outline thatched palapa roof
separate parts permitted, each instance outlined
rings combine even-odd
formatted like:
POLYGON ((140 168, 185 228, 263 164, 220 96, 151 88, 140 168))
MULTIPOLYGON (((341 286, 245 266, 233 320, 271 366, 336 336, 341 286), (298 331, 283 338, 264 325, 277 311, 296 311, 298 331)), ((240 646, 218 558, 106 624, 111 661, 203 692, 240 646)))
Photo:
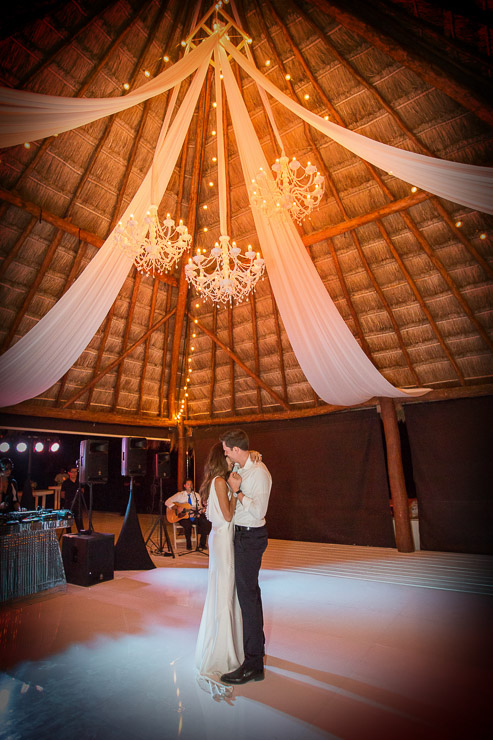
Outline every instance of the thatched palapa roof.
MULTIPOLYGON (((327 179, 326 194, 319 207, 301 226, 302 237, 325 287, 364 351, 387 380, 399 387, 427 386, 435 390, 429 398, 486 392, 493 375, 491 328, 491 222, 485 215, 426 193, 367 163, 313 129, 272 99, 273 112, 287 153, 303 162, 314 161, 327 179)), ((368 137, 407 150, 469 164, 490 164, 492 110, 487 100, 491 71, 491 40, 486 14, 478 3, 466 15, 423 1, 238 0, 237 7, 257 66, 284 92, 320 115, 368 137)), ((49 391, 12 409, 17 413, 147 425, 172 425, 187 385, 185 424, 193 424, 318 413, 330 410, 311 389, 290 346, 266 276, 247 303, 219 309, 189 292, 180 267, 171 275, 144 277, 133 267, 106 319, 73 367, 49 391), (193 371, 186 384, 188 357, 193 371)), ((120 217, 148 171, 170 94, 166 93, 128 110, 57 136, 4 150, 1 157, 0 338, 4 352, 45 315, 84 269, 120 217)), ((1 48, 1 85, 60 96, 107 97, 123 95, 179 59, 197 7, 196 1, 122 0, 67 1, 32 4, 30 13, 6 10, 1 48)), ((178 162, 159 211, 183 218, 199 247, 210 248, 219 234, 213 70, 211 66, 178 162)), ((226 108, 228 200, 231 236, 241 245, 258 244, 230 118, 226 108)), ((255 83, 233 63, 249 113, 269 163, 280 154, 255 83)), ((178 105, 186 92, 188 82, 181 88, 178 105)), ((211 4, 201 3, 199 18, 211 4)))

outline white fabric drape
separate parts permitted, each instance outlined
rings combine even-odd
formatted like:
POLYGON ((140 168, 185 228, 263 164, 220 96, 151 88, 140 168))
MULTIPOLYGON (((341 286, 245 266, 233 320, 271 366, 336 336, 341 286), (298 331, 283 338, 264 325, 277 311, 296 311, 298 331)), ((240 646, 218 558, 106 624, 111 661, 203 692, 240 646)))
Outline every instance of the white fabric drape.
POLYGON ((223 40, 222 44, 227 51, 256 82, 281 103, 299 117, 363 159, 407 182, 429 192, 454 202, 489 214, 493 214, 493 168, 465 164, 439 159, 396 148, 373 140, 324 119, 303 107, 281 91, 234 47, 229 41, 223 40))
MULTIPOLYGON (((390 384, 376 369, 360 347, 334 305, 291 219, 278 216, 268 219, 259 210, 253 209, 255 224, 273 291, 285 328, 297 359, 309 383, 321 398, 331 404, 349 406, 364 402, 374 396, 404 397, 426 393, 428 389, 399 390, 390 384)), ((245 181, 250 183, 261 166, 268 173, 269 168, 226 56, 221 48, 220 55, 224 82, 245 181)))
MULTIPOLYGON (((56 383, 78 358, 96 332, 118 294, 133 261, 114 245, 112 232, 96 255, 73 285, 46 315, 23 337, 10 349, 0 357, 0 406, 13 405, 38 395, 56 383)), ((156 195, 161 201, 184 141, 205 77, 209 62, 206 57, 197 72, 167 134, 155 154, 154 163, 156 195)), ((151 168, 121 219, 126 222, 132 212, 140 222, 150 203, 151 187, 151 168)))
POLYGON ((209 58, 217 39, 213 35, 184 57, 151 80, 127 95, 108 98, 72 98, 46 95, 20 90, 0 88, 0 148, 8 147, 68 131, 99 119, 130 108, 175 86, 188 77, 209 58))

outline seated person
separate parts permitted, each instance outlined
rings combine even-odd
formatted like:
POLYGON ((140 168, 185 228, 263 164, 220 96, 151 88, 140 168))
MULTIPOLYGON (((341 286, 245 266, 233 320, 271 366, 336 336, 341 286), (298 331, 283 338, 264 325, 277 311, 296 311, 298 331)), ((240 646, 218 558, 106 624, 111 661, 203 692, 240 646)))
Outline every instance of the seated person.
POLYGON ((200 537, 198 549, 205 549, 207 537, 211 529, 211 524, 207 519, 205 515, 205 508, 202 503, 199 493, 195 492, 192 478, 187 478, 184 482, 184 490, 181 491, 168 498, 165 502, 166 507, 170 509, 175 508, 177 515, 185 511, 190 512, 185 518, 180 519, 179 525, 182 526, 185 532, 187 550, 192 550, 191 537, 193 523, 196 524, 199 537, 200 537), (188 509, 182 504, 189 504, 192 508, 188 509))
POLYGON ((11 458, 2 458, 0 461, 0 510, 3 512, 7 512, 18 511, 20 507, 20 499, 18 485, 16 480, 12 478, 13 464, 11 458))

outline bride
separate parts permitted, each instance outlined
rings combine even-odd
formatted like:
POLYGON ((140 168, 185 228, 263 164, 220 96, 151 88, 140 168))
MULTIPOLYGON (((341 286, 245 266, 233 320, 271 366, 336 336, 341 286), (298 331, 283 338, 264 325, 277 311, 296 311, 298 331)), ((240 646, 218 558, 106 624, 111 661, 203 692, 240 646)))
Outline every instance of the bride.
MULTIPOLYGON (((241 477, 236 473, 230 473, 231 467, 224 454, 222 443, 218 442, 211 448, 204 469, 204 479, 199 491, 204 504, 207 500, 206 516, 213 525, 209 538, 209 556, 208 589, 200 625, 195 655, 195 662, 199 675, 199 683, 213 694, 230 695, 232 688, 220 683, 220 676, 237 668, 244 662, 242 617, 235 586, 234 559, 234 531, 233 518, 236 502, 226 481, 230 474, 236 477, 241 485, 241 477)), ((261 455, 253 451, 251 457, 254 462, 261 459, 261 455)))

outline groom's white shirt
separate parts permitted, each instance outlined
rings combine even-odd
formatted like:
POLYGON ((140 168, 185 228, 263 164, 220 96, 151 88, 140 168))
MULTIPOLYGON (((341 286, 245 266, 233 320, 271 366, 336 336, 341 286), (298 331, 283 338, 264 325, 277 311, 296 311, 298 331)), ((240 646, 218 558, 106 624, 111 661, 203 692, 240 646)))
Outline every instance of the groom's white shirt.
POLYGON ((260 527, 265 525, 265 516, 267 511, 272 481, 271 476, 266 466, 262 462, 254 463, 249 456, 244 467, 236 470, 242 478, 241 489, 244 495, 242 503, 238 498, 233 520, 235 525, 254 527, 260 527))

